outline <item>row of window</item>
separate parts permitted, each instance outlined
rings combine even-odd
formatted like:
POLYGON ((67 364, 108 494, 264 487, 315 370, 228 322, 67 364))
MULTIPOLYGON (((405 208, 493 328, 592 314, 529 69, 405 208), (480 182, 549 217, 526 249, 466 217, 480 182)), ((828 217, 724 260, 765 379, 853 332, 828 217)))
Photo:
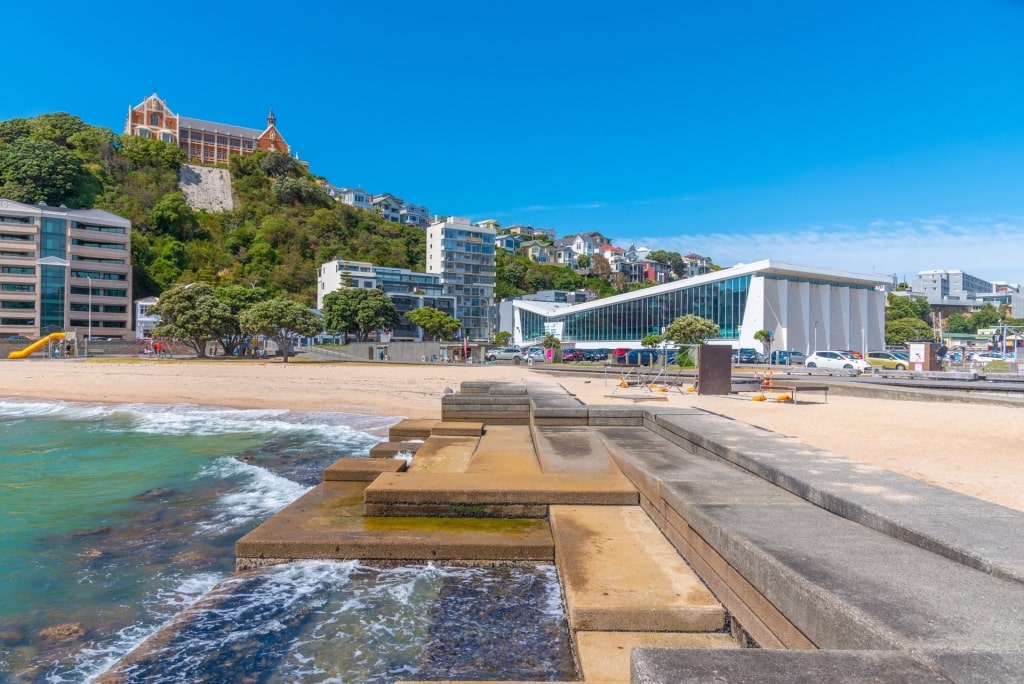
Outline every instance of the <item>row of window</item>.
POLYGON ((34 326, 36 318, 22 318, 0 317, 0 325, 11 326, 34 326))
POLYGON ((646 335, 659 333, 663 327, 679 317, 690 314, 711 320, 719 326, 721 339, 738 339, 746 304, 751 276, 746 275, 715 282, 589 309, 585 311, 553 316, 546 316, 520 309, 522 339, 535 339, 545 335, 544 323, 564 322, 562 340, 576 342, 593 341, 634 340, 638 342, 646 335))
POLYGON ((75 238, 71 241, 73 246, 89 247, 93 248, 108 249, 124 251, 127 246, 123 243, 115 243, 88 241, 75 238))
POLYGON ((127 230, 123 227, 117 226, 109 226, 88 224, 77 221, 72 221, 72 228, 74 229, 107 233, 116 234, 125 234, 127 230))
MULTIPOLYGON (((127 312, 127 307, 123 305, 102 305, 93 303, 91 307, 92 313, 103 313, 122 314, 127 312)), ((74 302, 70 304, 70 310, 74 312, 87 312, 91 309, 87 303, 78 303, 74 302)))
POLYGON ((0 240, 11 241, 34 242, 35 238, 34 234, 12 234, 0 233, 0 240))
POLYGON ((25 251, 8 251, 0 250, 0 257, 28 258, 34 258, 36 254, 35 250, 25 251))
POLYGON ((98 263, 118 265, 124 265, 126 262, 122 259, 112 259, 93 257, 88 257, 76 255, 72 255, 72 261, 78 261, 94 263, 98 263))
POLYGON ((35 222, 34 217, 30 216, 21 217, 17 216, 8 216, 0 215, 0 223, 5 223, 27 225, 33 225, 35 222))

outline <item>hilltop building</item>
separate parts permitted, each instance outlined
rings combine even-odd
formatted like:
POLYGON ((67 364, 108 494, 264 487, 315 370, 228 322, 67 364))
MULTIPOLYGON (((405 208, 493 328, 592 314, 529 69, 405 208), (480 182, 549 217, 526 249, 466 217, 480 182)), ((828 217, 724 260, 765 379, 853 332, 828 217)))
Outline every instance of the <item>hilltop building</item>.
POLYGON ((430 224, 426 230, 426 271, 440 275, 445 288, 445 293, 456 297, 458 302, 458 319, 462 322, 463 335, 467 340, 489 341, 496 325, 494 302, 495 274, 495 245, 496 231, 490 227, 473 225, 468 219, 454 216, 430 224))
POLYGON ((753 335, 762 328, 773 332, 774 349, 809 352, 819 349, 884 349, 885 339, 884 315, 888 278, 822 269, 817 269, 766 260, 576 305, 514 299, 511 319, 501 319, 501 329, 511 332, 516 345, 535 344, 554 329, 563 343, 571 343, 578 348, 639 347, 642 337, 657 332, 680 316, 692 314, 714 321, 720 328, 720 337, 712 342, 739 347, 762 348, 753 335))
POLYGON ((291 154, 291 149, 276 126, 276 118, 271 108, 264 129, 247 128, 230 124, 217 123, 178 115, 169 108, 164 100, 154 93, 135 106, 129 107, 124 134, 155 139, 176 145, 186 152, 189 161, 209 165, 227 162, 229 155, 235 154, 244 156, 252 154, 257 150, 275 151, 291 154))
POLYGON ((102 210, 75 210, 64 207, 50 207, 42 203, 33 206, 0 198, 0 336, 18 335, 35 338, 54 332, 75 330, 81 339, 88 335, 125 339, 132 339, 131 224, 129 220, 102 210))

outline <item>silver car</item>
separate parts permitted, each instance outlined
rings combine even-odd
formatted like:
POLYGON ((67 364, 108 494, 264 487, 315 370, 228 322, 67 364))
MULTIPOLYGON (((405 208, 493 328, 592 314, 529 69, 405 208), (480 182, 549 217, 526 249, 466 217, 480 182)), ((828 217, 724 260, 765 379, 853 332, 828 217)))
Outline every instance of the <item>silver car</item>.
POLYGON ((526 359, 526 353, 518 347, 498 347, 487 352, 485 357, 487 361, 494 361, 499 360, 512 361, 518 364, 526 359))

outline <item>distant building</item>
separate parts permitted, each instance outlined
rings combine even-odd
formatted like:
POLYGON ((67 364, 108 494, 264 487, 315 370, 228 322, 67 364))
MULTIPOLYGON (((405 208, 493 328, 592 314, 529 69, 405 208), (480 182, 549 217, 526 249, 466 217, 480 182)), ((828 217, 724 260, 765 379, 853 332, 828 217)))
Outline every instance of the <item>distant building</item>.
POLYGON ((209 165, 227 162, 229 155, 235 154, 244 156, 252 154, 257 150, 275 151, 291 154, 291 149, 277 128, 275 114, 270 110, 265 128, 257 129, 213 122, 177 115, 155 93, 133 107, 129 107, 124 134, 155 139, 176 145, 186 152, 189 161, 209 165))
POLYGON ((405 225, 410 225, 425 229, 430 224, 430 213, 426 206, 403 201, 399 213, 399 222, 405 225))
POLYGON ((368 210, 373 210, 372 195, 361 188, 336 187, 328 185, 324 187, 328 195, 336 200, 359 209, 368 210))
POLYGON ((426 271, 440 275, 447 294, 457 296, 458 306, 458 319, 462 322, 463 334, 470 340, 490 341, 495 321, 494 298, 495 276, 495 243, 496 233, 493 228, 473 225, 467 218, 449 217, 442 220, 438 220, 427 227, 426 271))
POLYGON ((958 270, 949 270, 936 269, 920 271, 914 279, 912 286, 913 292, 925 295, 929 303, 939 305, 949 303, 964 303, 976 299, 975 295, 982 293, 992 293, 996 290, 993 284, 980 278, 975 277, 958 270))
POLYGON ((404 316, 416 308, 431 307, 456 318, 456 297, 444 294, 444 286, 439 275, 418 272, 400 268, 377 266, 370 263, 336 259, 321 265, 318 271, 317 297, 318 308, 322 309, 325 295, 343 288, 380 289, 391 299, 402 319, 399 325, 390 332, 392 340, 422 341, 422 330, 404 316))
POLYGON ((132 339, 131 224, 129 220, 102 210, 77 210, 40 204, 31 206, 0 198, 0 337, 15 334, 35 338, 54 332, 77 332, 81 339, 88 335, 132 339))
POLYGON ((397 223, 401 222, 401 210, 404 202, 390 193, 384 193, 382 194, 373 196, 372 203, 373 209, 388 221, 397 223))

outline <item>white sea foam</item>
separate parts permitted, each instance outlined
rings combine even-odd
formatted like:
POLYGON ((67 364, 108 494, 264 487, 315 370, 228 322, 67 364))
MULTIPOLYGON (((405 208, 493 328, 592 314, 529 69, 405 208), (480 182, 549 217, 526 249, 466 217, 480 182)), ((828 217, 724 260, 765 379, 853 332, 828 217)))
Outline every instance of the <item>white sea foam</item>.
POLYGON ((200 530, 222 532, 247 524, 254 520, 268 517, 298 498, 310 489, 262 468, 242 462, 231 456, 218 459, 200 471, 198 477, 217 477, 223 479, 240 479, 241 483, 232 491, 221 496, 211 518, 199 525, 200 530))

